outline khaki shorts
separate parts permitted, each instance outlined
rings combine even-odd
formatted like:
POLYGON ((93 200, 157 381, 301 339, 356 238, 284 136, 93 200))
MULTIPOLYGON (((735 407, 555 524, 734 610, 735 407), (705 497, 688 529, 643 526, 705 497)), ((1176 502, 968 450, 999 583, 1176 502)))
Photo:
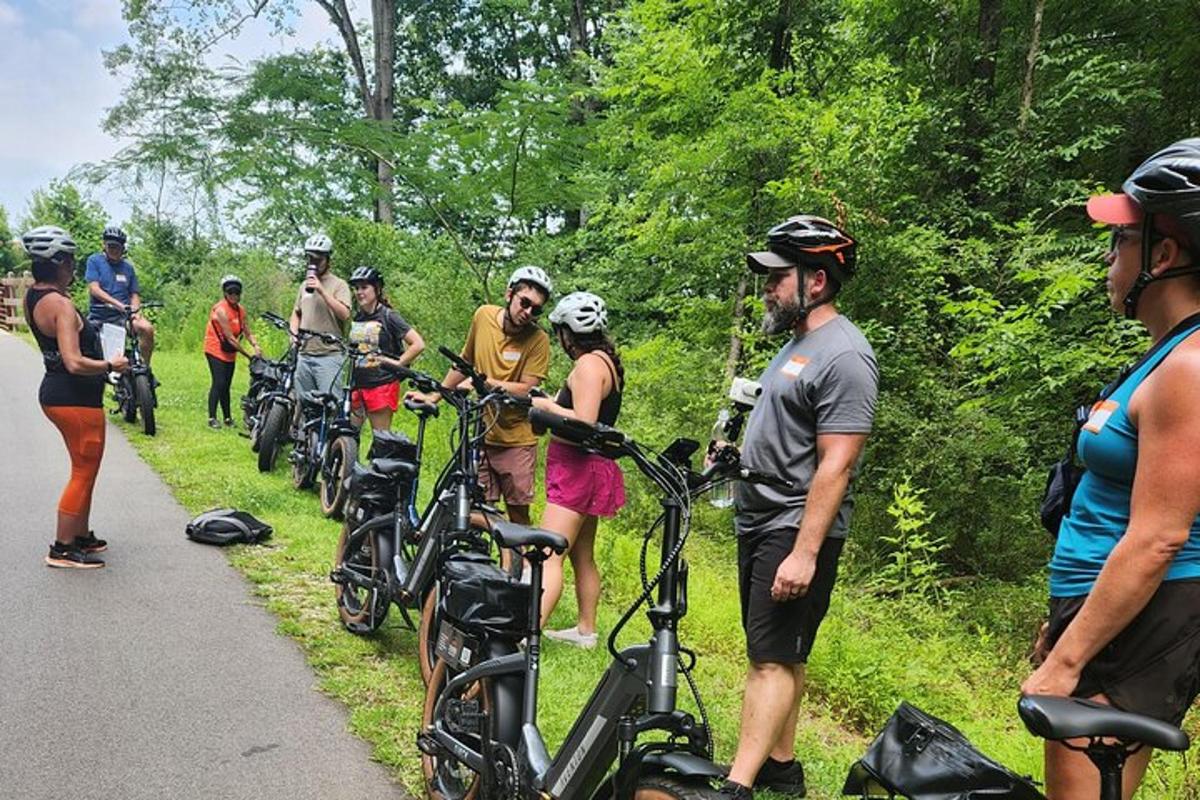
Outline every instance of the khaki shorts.
POLYGON ((537 445, 506 447, 486 445, 479 467, 479 481, 484 490, 486 503, 494 503, 502 497, 507 505, 527 506, 533 502, 533 489, 537 458, 537 445))

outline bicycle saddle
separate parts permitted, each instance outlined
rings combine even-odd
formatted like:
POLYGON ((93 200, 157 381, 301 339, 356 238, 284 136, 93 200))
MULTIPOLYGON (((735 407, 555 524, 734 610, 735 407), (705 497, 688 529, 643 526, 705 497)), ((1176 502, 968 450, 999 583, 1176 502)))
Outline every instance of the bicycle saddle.
POLYGON ((439 417, 439 407, 431 404, 418 402, 414 400, 406 399, 403 402, 404 408, 421 416, 434 417, 439 417))
POLYGON ((526 526, 503 520, 497 520, 492 523, 492 533, 494 537, 501 546, 512 548, 516 547, 531 546, 539 548, 548 548, 561 555, 567 548, 568 544, 565 538, 555 533, 545 530, 526 526))
POLYGON ((1018 713, 1030 732, 1037 736, 1051 740, 1060 740, 1079 737, 1112 737, 1122 740, 1140 742, 1148 746, 1173 751, 1184 751, 1190 746, 1189 736, 1173 725, 1147 716, 1121 711, 1115 708, 1083 699, 1033 695, 1021 697, 1018 704, 1018 713))
POLYGON ((325 403, 334 401, 336 398, 332 393, 326 392, 306 392, 302 392, 301 399, 302 403, 312 406, 321 406, 325 403))
POLYGON ((397 459, 376 458, 370 462, 370 467, 373 472, 389 477, 413 477, 417 475, 418 466, 408 461, 397 459))

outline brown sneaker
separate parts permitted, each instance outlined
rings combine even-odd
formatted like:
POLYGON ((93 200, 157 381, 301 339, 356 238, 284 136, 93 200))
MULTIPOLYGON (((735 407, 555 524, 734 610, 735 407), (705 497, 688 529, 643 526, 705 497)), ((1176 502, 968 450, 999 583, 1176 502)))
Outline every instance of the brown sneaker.
POLYGON ((105 563, 98 556, 84 552, 77 544, 65 545, 55 542, 51 546, 48 554, 45 559, 46 564, 51 567, 73 569, 95 569, 104 567, 105 563))

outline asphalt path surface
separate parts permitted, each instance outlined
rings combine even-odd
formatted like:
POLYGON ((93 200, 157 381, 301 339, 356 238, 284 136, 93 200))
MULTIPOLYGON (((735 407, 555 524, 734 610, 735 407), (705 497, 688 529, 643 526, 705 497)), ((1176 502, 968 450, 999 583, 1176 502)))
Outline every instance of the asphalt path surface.
POLYGON ((36 399, 42 372, 40 356, 23 340, 0 333, 0 579, 0 798, 60 800, 198 798, 264 800, 406 797, 381 766, 370 761, 370 748, 348 732, 345 707, 315 691, 315 679, 295 644, 275 632, 276 620, 255 601, 245 580, 228 564, 220 549, 187 542, 183 530, 189 516, 154 472, 136 454, 119 429, 111 425, 92 512, 92 527, 111 543, 104 570, 82 571, 47 568, 42 561, 52 540, 54 509, 69 472, 66 450, 57 431, 42 414, 36 399))

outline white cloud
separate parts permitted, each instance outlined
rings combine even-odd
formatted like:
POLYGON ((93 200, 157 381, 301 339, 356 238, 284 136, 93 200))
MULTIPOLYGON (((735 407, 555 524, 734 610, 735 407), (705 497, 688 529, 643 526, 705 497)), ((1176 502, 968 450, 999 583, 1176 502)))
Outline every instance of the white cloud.
POLYGON ((20 25, 23 20, 21 14, 11 5, 4 2, 0 2, 0 27, 7 28, 14 28, 20 25))

